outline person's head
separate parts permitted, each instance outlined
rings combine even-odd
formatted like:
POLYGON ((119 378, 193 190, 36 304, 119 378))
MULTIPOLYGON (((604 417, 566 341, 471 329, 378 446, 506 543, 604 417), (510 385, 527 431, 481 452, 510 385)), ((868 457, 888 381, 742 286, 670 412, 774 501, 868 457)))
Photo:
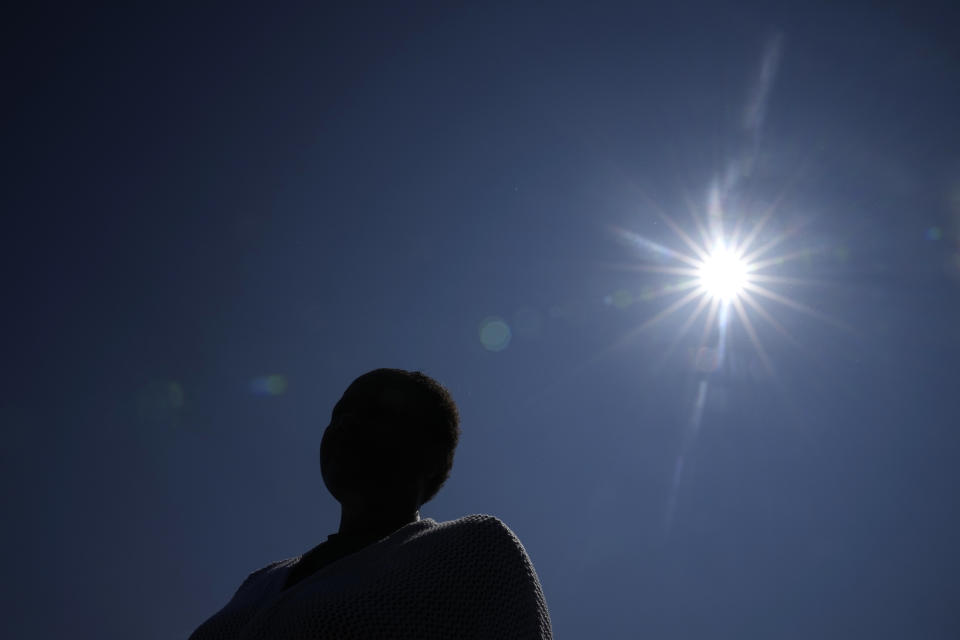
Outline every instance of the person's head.
POLYGON ((330 492, 340 503, 355 502, 367 505, 390 505, 394 502, 416 500, 416 509, 435 495, 449 476, 459 435, 459 418, 457 408, 448 391, 436 381, 422 373, 395 369, 378 369, 360 376, 349 386, 335 406, 321 443, 321 467, 324 482, 330 492))

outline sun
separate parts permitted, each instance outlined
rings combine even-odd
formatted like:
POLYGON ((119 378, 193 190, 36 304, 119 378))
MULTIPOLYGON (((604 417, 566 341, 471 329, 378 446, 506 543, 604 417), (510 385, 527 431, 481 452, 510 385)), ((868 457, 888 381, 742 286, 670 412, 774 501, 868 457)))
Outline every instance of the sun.
POLYGON ((697 270, 697 278, 700 289, 713 300, 728 304, 740 298, 749 282, 748 278, 749 266, 743 256, 719 243, 701 262, 697 270))
POLYGON ((773 370, 755 325, 755 319, 768 324, 795 346, 798 342, 775 317, 775 309, 768 309, 769 304, 780 305, 844 328, 842 323, 776 290, 779 284, 794 286, 808 283, 804 279, 777 273, 793 260, 810 255, 810 250, 775 251, 800 228, 765 235, 763 231, 775 211, 772 206, 750 226, 741 218, 736 221, 732 233, 725 233, 720 214, 708 216, 710 225, 703 224, 695 211, 691 211, 694 233, 689 233, 663 212, 658 212, 660 218, 674 233, 680 242, 672 248, 622 228, 612 228, 619 239, 636 250, 643 259, 639 264, 624 265, 627 270, 657 273, 672 279, 641 299, 647 302, 662 296, 672 299, 625 335, 620 344, 672 316, 681 316, 669 353, 699 320, 703 319, 700 346, 717 351, 718 363, 722 363, 727 334, 733 321, 740 325, 752 344, 764 369, 772 374, 773 370), (715 348, 708 344, 710 335, 718 340, 715 348))

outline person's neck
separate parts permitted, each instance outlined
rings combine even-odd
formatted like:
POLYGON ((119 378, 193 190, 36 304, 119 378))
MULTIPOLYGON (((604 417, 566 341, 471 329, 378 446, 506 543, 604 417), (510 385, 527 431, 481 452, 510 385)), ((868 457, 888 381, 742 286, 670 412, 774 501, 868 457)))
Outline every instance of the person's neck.
POLYGON ((350 505, 342 505, 338 534, 344 536, 385 537, 406 525, 420 520, 419 509, 392 511, 374 510, 354 507, 350 505))

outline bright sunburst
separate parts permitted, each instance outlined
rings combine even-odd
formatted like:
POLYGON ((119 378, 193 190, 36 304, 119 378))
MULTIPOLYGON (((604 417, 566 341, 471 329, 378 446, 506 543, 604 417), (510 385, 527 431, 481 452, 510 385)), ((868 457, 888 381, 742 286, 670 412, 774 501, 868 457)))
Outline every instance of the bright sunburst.
MULTIPOLYGON (((663 274, 665 284, 645 299, 650 302, 658 296, 673 297, 672 301, 663 305, 636 327, 632 335, 670 317, 678 317, 680 321, 674 345, 700 320, 703 324, 700 346, 718 349, 717 365, 724 361, 723 347, 730 322, 736 320, 746 333, 764 367, 772 374, 772 368, 755 326, 756 320, 768 324, 790 342, 797 343, 775 317, 776 307, 786 307, 831 323, 836 322, 796 300, 777 291, 779 284, 803 284, 803 279, 780 275, 792 260, 809 255, 807 250, 787 252, 778 251, 792 232, 763 233, 773 213, 772 208, 761 216, 747 233, 743 232, 744 220, 738 221, 732 233, 725 233, 720 206, 707 207, 708 227, 692 212, 694 234, 688 233, 669 216, 661 212, 660 216, 687 251, 671 248, 625 229, 615 229, 617 236, 635 249, 644 260, 628 269, 663 274), (719 331, 718 341, 713 348, 706 343, 715 330, 719 331)), ((711 193, 707 201, 716 202, 720 199, 711 193)))

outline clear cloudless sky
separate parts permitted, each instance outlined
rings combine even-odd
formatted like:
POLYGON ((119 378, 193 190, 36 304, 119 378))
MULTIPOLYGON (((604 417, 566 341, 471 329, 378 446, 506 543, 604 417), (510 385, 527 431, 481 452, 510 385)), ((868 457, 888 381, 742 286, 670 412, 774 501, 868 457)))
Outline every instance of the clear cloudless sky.
POLYGON ((182 639, 226 601, 249 572, 273 560, 298 555, 337 529, 339 510, 322 485, 316 453, 331 407, 354 376, 381 365, 423 370, 446 384, 461 408, 463 433, 451 480, 421 514, 442 521, 478 512, 500 516, 522 539, 540 576, 557 638, 960 638, 960 435, 960 21, 950 3, 720 2, 698 3, 138 3, 33 3, 5 13, 3 23, 2 340, 3 638, 182 639), (719 219, 743 240, 752 228, 762 267, 743 319, 731 307, 724 330, 706 326, 707 308, 686 328, 698 300, 664 314, 689 292, 672 251, 694 254, 677 230, 700 242, 696 224, 719 219))

